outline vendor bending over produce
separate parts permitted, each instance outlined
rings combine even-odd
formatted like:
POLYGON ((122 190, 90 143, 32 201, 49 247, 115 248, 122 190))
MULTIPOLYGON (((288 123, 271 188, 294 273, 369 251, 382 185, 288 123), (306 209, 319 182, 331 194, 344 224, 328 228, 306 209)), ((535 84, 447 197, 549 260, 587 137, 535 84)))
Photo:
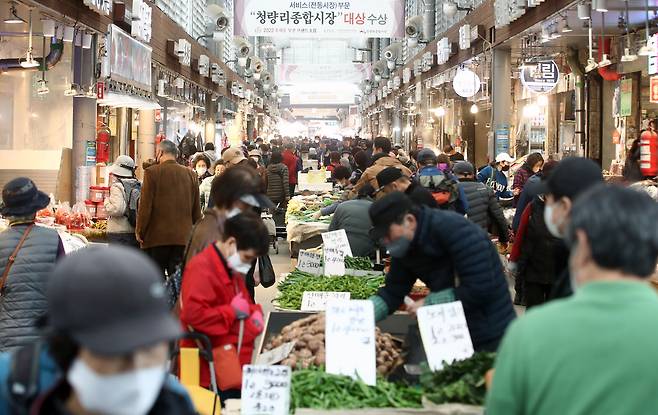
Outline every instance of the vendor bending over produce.
POLYGON ((461 300, 475 351, 495 351, 508 325, 515 317, 514 311, 498 253, 485 232, 478 226, 456 213, 423 207, 414 206, 411 200, 403 193, 394 192, 374 203, 369 210, 373 225, 371 237, 385 247, 391 255, 391 267, 386 277, 386 283, 371 300, 375 306, 376 321, 382 320, 399 308, 418 278, 427 285, 431 292, 427 297, 407 307, 408 311, 415 313, 419 307, 461 300))

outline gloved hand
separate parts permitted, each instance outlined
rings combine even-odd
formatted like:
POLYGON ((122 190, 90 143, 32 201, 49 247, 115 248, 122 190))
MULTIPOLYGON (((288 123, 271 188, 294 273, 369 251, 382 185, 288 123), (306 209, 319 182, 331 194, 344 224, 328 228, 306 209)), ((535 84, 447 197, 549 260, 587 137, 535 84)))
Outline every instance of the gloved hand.
POLYGON ((249 317, 253 325, 257 328, 262 332, 262 331, 264 327, 264 320, 262 312, 259 310, 255 310, 251 315, 250 317, 249 317))
POLYGON ((250 307, 248 302, 243 296, 241 292, 232 299, 230 304, 235 312, 237 319, 241 320, 246 319, 249 315, 249 309, 250 307))

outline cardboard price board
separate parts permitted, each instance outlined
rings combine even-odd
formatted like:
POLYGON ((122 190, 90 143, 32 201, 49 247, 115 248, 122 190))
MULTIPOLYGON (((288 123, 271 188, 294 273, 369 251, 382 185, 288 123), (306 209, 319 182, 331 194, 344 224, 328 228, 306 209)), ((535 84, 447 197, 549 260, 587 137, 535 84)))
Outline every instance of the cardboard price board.
POLYGON ((361 378, 365 384, 374 386, 376 382, 375 331, 374 310, 374 304, 368 300, 337 301, 328 302, 326 310, 326 327, 325 331, 326 357, 326 373, 349 376, 354 379, 361 378))
POLYGON ((280 346, 269 351, 263 353, 258 356, 256 363, 259 365, 272 365, 280 362, 286 359, 294 348, 296 341, 294 341, 285 343, 280 346))
POLYGON ((345 274, 344 256, 353 256, 349 242, 345 230, 341 229, 336 231, 323 233, 322 236, 324 248, 324 261, 325 265, 324 270, 325 274, 329 276, 341 276, 345 274))
POLYGON ((459 300, 455 302, 422 307, 418 310, 417 315, 421 336, 430 368, 435 371, 442 369, 444 363, 451 363, 456 360, 461 360, 471 357, 474 351, 462 304, 459 300))
POLYGON ((304 291, 302 300, 301 311, 325 311, 328 302, 335 300, 350 300, 351 292, 328 292, 308 291, 304 291))
POLYGON ((322 254, 311 252, 304 250, 299 251, 297 267, 300 271, 308 273, 319 276, 324 275, 323 256, 322 254))
POLYGON ((243 374, 241 408, 241 415, 288 415, 290 408, 291 368, 287 366, 244 365, 243 370, 243 374))

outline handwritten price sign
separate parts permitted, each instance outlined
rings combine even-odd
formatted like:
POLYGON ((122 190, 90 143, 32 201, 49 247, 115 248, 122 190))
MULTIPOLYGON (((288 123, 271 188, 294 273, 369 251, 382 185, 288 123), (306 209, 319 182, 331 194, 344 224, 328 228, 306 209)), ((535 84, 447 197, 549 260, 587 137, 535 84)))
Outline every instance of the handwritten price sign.
POLYGON ((245 365, 243 368, 243 376, 241 410, 241 415, 288 415, 290 404, 291 370, 289 366, 273 366, 245 365))
POLYGON ((461 301, 423 307, 418 310, 417 315, 421 336, 430 368, 435 371, 443 368, 444 363, 451 363, 456 360, 461 360, 471 357, 474 351, 461 301))

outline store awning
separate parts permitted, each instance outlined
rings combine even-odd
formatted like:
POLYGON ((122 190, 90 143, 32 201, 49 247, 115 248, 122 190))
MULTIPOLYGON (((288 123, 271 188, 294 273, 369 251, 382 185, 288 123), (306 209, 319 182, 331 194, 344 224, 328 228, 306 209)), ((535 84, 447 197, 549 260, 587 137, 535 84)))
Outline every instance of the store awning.
POLYGON ((134 96, 131 95, 119 94, 112 92, 105 93, 105 98, 96 102, 100 105, 115 107, 123 107, 137 109, 161 109, 161 106, 157 102, 134 96))

